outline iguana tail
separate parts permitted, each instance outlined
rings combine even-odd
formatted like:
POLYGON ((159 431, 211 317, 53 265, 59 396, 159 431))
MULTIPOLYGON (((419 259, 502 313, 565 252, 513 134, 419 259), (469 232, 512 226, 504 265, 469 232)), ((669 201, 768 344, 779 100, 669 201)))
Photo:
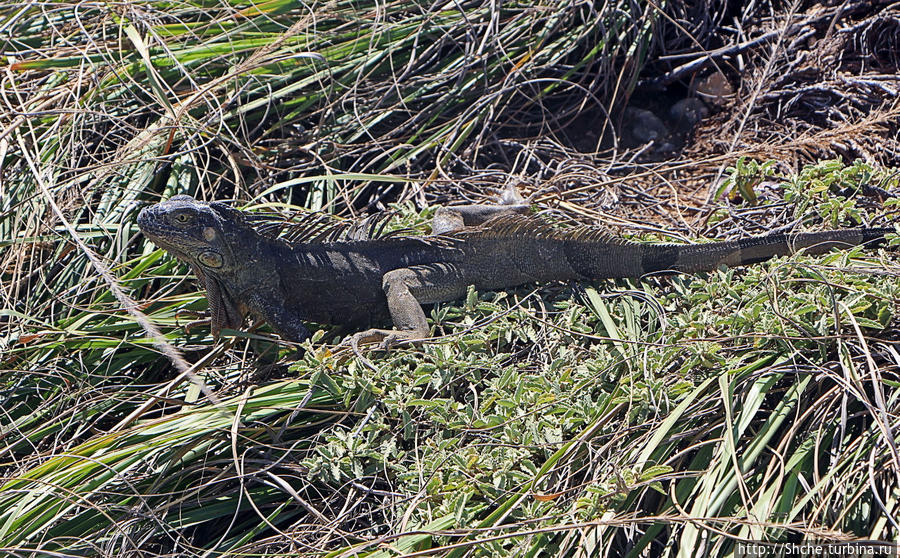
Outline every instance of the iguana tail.
POLYGON ((565 242, 565 257, 572 270, 580 276, 589 279, 635 277, 653 273, 689 273, 716 270, 720 265, 739 266, 760 262, 776 256, 793 254, 801 250, 808 254, 820 254, 835 249, 844 249, 861 244, 872 245, 882 242, 885 234, 895 232, 893 228, 859 228, 853 229, 805 233, 778 233, 732 241, 717 242, 704 244, 647 244, 627 242, 611 243, 586 241, 579 239, 565 242))
POLYGON ((687 273, 713 270, 722 265, 731 266, 741 266, 756 263, 778 256, 789 255, 802 250, 808 254, 818 254, 825 253, 833 249, 845 249, 853 246, 883 243, 885 234, 895 232, 893 228, 858 228, 852 229, 805 233, 778 233, 732 241, 703 244, 675 245, 644 245, 641 264, 644 273, 664 272, 669 271, 687 273))

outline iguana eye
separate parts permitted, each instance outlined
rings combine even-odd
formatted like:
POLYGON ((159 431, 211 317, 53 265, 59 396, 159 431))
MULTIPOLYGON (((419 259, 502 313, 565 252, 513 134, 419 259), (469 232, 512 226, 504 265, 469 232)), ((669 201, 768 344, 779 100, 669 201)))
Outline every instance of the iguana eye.
POLYGON ((174 215, 174 217, 175 221, 179 223, 184 224, 188 223, 191 219, 191 215, 190 215, 186 213, 179 213, 174 215))

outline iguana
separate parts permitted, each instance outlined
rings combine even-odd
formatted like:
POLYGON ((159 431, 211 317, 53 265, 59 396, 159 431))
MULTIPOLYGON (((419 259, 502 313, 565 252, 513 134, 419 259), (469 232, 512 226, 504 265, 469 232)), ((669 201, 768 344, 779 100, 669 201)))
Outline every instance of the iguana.
POLYGON ((508 200, 502 205, 467 205, 437 209, 431 237, 399 234, 340 234, 316 221, 287 235, 268 222, 219 202, 201 202, 185 195, 178 195, 140 211, 138 226, 151 241, 189 264, 206 289, 211 313, 211 330, 216 337, 222 328, 238 329, 249 312, 265 320, 286 340, 300 342, 310 334, 303 321, 366 327, 392 320, 396 330, 368 329, 352 337, 353 343, 379 343, 383 346, 426 338, 430 332, 422 305, 453 300, 464 296, 470 284, 479 290, 496 290, 531 283, 637 277, 652 273, 689 273, 713 270, 720 266, 746 265, 802 250, 812 255, 839 248, 880 241, 894 228, 865 228, 793 234, 778 233, 732 241, 703 244, 654 244, 625 241, 589 227, 560 229, 539 218, 527 216, 531 208, 519 200, 508 200))

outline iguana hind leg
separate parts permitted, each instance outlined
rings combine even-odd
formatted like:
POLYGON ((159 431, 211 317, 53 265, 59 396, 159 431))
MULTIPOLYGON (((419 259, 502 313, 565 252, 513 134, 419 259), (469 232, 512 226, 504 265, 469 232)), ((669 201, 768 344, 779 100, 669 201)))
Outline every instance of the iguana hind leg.
POLYGON ((387 299, 389 310, 396 330, 371 329, 355 334, 351 339, 351 345, 379 343, 382 348, 388 348, 398 342, 414 342, 428 337, 430 332, 422 305, 461 297, 466 293, 468 283, 455 264, 427 264, 398 269, 387 272, 383 277, 383 286, 387 299))
POLYGON ((458 231, 467 227, 478 226, 498 216, 514 214, 520 214, 524 215, 529 213, 530 208, 527 202, 513 186, 504 190, 497 205, 477 204, 454 206, 443 206, 438 208, 432 220, 432 234, 441 234, 458 231))

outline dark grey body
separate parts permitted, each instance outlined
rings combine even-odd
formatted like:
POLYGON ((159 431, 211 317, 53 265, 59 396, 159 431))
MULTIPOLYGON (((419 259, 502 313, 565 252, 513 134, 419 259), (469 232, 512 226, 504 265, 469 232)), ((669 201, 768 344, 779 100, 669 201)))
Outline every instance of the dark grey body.
POLYGON ((626 266, 627 245, 609 245, 592 251, 592 259, 602 268, 615 261, 623 264, 617 272, 599 274, 588 265, 582 274, 572 266, 558 240, 515 236, 486 238, 463 232, 446 235, 442 243, 430 243, 428 237, 342 242, 315 245, 305 244, 293 246, 263 238, 251 265, 260 269, 269 268, 265 262, 277 261, 281 264, 272 272, 278 283, 261 291, 259 283, 247 285, 247 299, 268 298, 276 292, 286 294, 284 304, 304 319, 321 323, 365 326, 385 322, 390 316, 382 280, 388 272, 401 269, 416 269, 425 276, 438 271, 445 277, 454 279, 450 283, 421 288, 416 299, 425 304, 460 298, 471 284, 478 290, 493 290, 538 282, 598 279, 602 277, 629 277, 643 274, 636 266, 626 266))
POLYGON ((416 241, 404 242, 360 241, 301 246, 294 248, 282 242, 262 239, 257 257, 251 258, 251 266, 268 270, 264 278, 247 285, 246 296, 251 309, 264 305, 268 300, 277 299, 291 313, 302 319, 325 324, 342 324, 363 327, 386 322, 390 317, 385 294, 381 286, 382 278, 387 271, 418 265, 438 263, 454 255, 453 251, 416 241), (270 261, 277 261, 281 264, 275 268, 265 264, 270 261))
POLYGON ((536 218, 524 217, 527 205, 449 207, 437 213, 433 229, 444 233, 429 237, 390 236, 369 240, 290 242, 263 234, 246 221, 242 213, 218 202, 206 204, 181 195, 142 211, 137 222, 148 238, 190 264, 208 289, 214 335, 223 327, 238 328, 249 311, 263 318, 282 336, 296 342, 308 336, 304 321, 365 327, 393 320, 396 330, 371 329, 356 335, 353 341, 391 343, 398 340, 418 340, 430 333, 421 305, 461 298, 471 284, 478 290, 492 290, 551 281, 585 281, 606 278, 638 277, 651 273, 694 272, 753 263, 802 249, 812 254, 882 239, 892 229, 880 228, 771 235, 730 242, 686 245, 633 243, 614 238, 589 228, 561 231, 536 218))

